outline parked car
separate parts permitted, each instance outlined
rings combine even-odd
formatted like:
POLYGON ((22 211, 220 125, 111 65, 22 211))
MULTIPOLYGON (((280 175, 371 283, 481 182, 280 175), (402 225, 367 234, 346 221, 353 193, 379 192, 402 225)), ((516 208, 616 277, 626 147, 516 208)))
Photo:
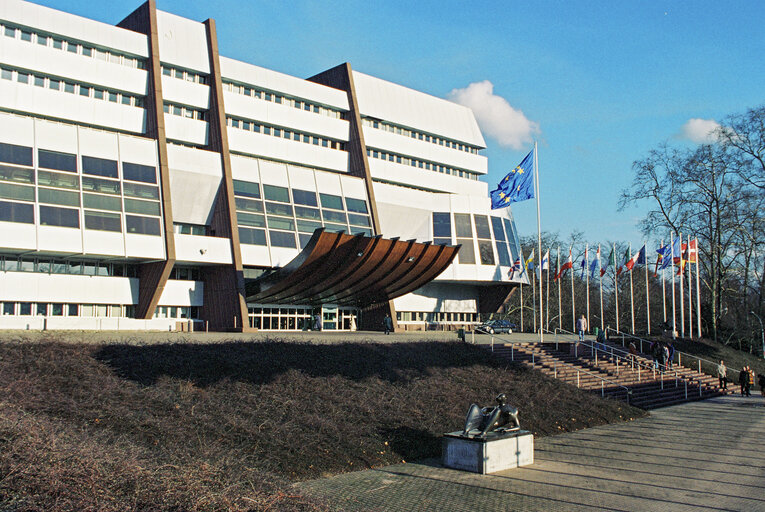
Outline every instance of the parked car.
POLYGON ((489 320, 479 325, 476 329, 491 334, 507 333, 510 334, 518 327, 514 324, 507 320, 489 320))

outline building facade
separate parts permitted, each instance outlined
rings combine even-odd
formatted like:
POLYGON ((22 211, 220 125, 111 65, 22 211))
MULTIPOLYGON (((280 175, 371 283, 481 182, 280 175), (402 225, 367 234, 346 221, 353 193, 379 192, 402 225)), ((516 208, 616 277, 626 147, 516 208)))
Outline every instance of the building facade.
POLYGON ((510 209, 491 212, 487 183, 479 179, 488 172, 484 140, 470 109, 354 70, 346 63, 304 80, 218 55, 215 21, 197 22, 157 10, 150 0, 115 27, 19 0, 3 0, 0 9, 0 329, 150 329, 205 328, 212 330, 272 329, 295 330, 313 327, 318 315, 324 329, 375 328, 380 314, 391 314, 401 329, 444 328, 467 324, 497 310, 525 275, 510 270, 522 256, 510 209), (457 258, 440 276, 411 293, 385 301, 367 311, 316 302, 286 305, 247 303, 246 283, 295 260, 316 229, 449 245, 461 244, 457 258))

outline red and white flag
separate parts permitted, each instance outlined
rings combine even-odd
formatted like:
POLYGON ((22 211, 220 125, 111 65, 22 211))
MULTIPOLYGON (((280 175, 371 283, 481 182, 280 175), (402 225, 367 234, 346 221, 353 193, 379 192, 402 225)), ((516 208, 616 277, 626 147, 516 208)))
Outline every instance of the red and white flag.
POLYGON ((557 275, 556 274, 556 279, 560 278, 564 275, 565 271, 573 268, 573 264, 571 250, 570 248, 568 259, 561 267, 557 275))

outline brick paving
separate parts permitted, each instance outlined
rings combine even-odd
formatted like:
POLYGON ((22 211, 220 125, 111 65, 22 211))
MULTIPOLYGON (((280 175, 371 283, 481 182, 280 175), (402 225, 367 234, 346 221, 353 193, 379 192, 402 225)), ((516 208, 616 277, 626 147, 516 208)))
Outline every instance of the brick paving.
POLYGON ((626 511, 765 511, 765 401, 760 395, 747 398, 727 396, 653 410, 651 416, 630 422, 603 426, 536 440, 534 465, 485 476, 443 468, 436 459, 396 465, 295 484, 302 492, 327 498, 340 509, 350 511, 574 511, 593 510, 626 511))

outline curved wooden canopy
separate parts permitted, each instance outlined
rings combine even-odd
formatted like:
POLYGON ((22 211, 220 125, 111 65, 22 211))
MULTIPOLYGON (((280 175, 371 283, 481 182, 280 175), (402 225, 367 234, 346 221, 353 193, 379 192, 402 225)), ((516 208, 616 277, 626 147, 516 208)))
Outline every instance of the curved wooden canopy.
POLYGON ((385 239, 380 236, 348 235, 344 233, 327 232, 322 228, 316 230, 303 251, 284 267, 273 271, 246 283, 247 302, 265 304, 303 304, 307 305, 330 304, 345 306, 364 307, 389 300, 406 294, 422 286, 442 273, 452 262, 460 246, 433 245, 429 242, 401 241, 397 238, 385 239))

